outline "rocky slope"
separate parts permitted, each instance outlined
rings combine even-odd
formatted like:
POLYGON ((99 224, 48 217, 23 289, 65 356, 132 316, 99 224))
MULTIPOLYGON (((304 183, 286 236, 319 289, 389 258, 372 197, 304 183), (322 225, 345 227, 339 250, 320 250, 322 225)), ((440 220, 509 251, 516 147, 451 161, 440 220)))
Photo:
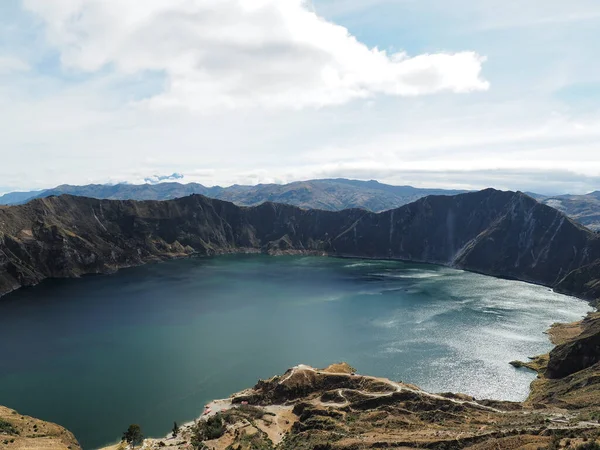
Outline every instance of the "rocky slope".
POLYGON ((540 204, 525 194, 490 190, 453 196, 431 196, 397 209, 377 214, 356 209, 337 212, 300 209, 292 206, 266 203, 256 207, 242 207, 197 195, 168 201, 115 201, 66 196, 38 199, 24 205, 0 208, 0 294, 25 286, 33 285, 48 277, 69 277, 92 273, 101 273, 156 260, 194 254, 206 255, 230 252, 259 251, 271 253, 302 252, 369 258, 390 258, 443 264, 497 276, 514 278, 560 288, 564 291, 583 296, 595 294, 594 290, 585 290, 596 275, 593 269, 600 258, 600 236, 574 223, 558 211, 540 204))
POLYGON ((577 293, 580 297, 595 301, 597 306, 600 298, 600 261, 596 260, 590 264, 587 264, 571 272, 555 287, 558 291, 570 293, 577 293))
POLYGON ((42 421, 28 416, 24 416, 13 410, 0 406, 0 448, 10 450, 35 450, 39 449, 48 450, 73 450, 80 449, 78 442, 72 434, 58 425, 42 421))
MULTIPOLYGON (((600 411, 600 313, 592 313, 582 321, 571 325, 575 325, 577 329, 573 335, 553 340, 557 346, 547 355, 543 355, 535 360, 538 367, 534 367, 539 373, 538 379, 532 386, 530 401, 552 405, 570 409, 577 409, 585 407, 592 407, 600 411)), ((600 419, 600 412, 597 418, 600 419)))

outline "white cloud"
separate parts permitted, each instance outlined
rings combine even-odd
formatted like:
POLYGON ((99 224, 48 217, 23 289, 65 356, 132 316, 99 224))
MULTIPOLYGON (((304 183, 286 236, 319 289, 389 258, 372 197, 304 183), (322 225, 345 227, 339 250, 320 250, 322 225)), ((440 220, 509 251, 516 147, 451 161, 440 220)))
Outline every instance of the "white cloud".
POLYGON ((18 58, 11 56, 4 56, 0 55, 0 74, 10 73, 15 72, 22 72, 30 70, 29 64, 22 60, 18 58))
POLYGON ((156 174, 144 178, 144 183, 151 184, 156 184, 166 182, 176 182, 182 180, 184 177, 184 175, 179 173, 174 173, 170 175, 156 175, 156 174))
POLYGON ((584 101, 555 93, 570 86, 586 86, 600 79, 596 39, 599 19, 575 21, 576 16, 596 17, 600 7, 597 0, 582 0, 573 6, 560 0, 523 2, 509 0, 501 5, 495 0, 442 2, 429 0, 314 0, 316 11, 330 21, 320 19, 299 3, 262 2, 263 8, 251 11, 244 2, 189 0, 149 1, 20 0, 9 15, 0 6, 0 38, 2 55, 15 55, 31 64, 31 71, 0 74, 0 190, 44 188, 64 183, 142 182, 151 175, 184 174, 183 182, 196 181, 207 185, 291 181, 319 177, 342 176, 421 186, 477 188, 490 186, 545 192, 583 192, 600 189, 600 110, 594 107, 598 92, 590 89, 584 101), (443 72, 447 92, 467 91, 480 81, 461 75, 481 69, 475 55, 452 56, 439 53, 470 49, 490 59, 483 67, 494 88, 484 95, 393 96, 395 85, 421 93, 434 84, 420 76, 414 80, 399 71, 416 72, 412 65, 431 66, 443 72), (387 48, 406 48, 418 58, 397 61, 389 55, 368 48, 360 42, 387 48), (348 84, 330 86, 319 78, 324 68, 333 67, 348 84), (571 20, 555 22, 552 27, 535 26, 536 21, 568 16, 571 20), (358 40, 333 22, 349 27, 358 40), (143 98, 155 109, 137 106, 143 98), (179 105, 185 108, 157 108, 162 105, 179 105), (360 96, 370 97, 362 101, 347 101, 360 96), (337 102, 345 105, 315 108, 337 102), (205 5, 215 6, 209 16, 205 5), (296 13, 287 15, 282 5, 296 13))
POLYGON ((63 64, 67 67, 92 73, 107 67, 126 74, 155 71, 166 75, 164 91, 147 100, 152 107, 183 107, 194 110, 210 110, 215 107, 237 108, 254 106, 300 108, 343 104, 354 99, 367 98, 380 94, 399 96, 413 96, 446 91, 460 93, 487 90, 490 84, 481 77, 483 57, 473 52, 421 54, 412 58, 403 53, 390 54, 376 48, 369 48, 351 35, 347 29, 321 18, 302 0, 110 0, 23 0, 25 7, 40 17, 46 25, 48 40, 60 51, 63 64))

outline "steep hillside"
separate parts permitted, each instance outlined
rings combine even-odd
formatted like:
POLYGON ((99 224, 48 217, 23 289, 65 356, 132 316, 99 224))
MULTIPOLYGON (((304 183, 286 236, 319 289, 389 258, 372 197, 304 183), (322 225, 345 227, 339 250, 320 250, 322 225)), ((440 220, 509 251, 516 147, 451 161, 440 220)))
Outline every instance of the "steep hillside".
POLYGON ((600 420, 600 357, 600 313, 595 312, 588 315, 584 320, 570 324, 555 324, 549 332, 552 341, 556 346, 549 354, 536 357, 530 362, 524 364, 538 372, 538 377, 532 384, 532 390, 527 404, 532 406, 543 404, 549 407, 577 410, 591 408, 594 413, 590 416, 596 420, 600 420))
POLYGON ((581 297, 589 300, 596 301, 597 306, 600 306, 599 302, 600 300, 600 262, 598 260, 590 264, 585 265, 569 273, 555 288, 558 292, 572 293, 576 293, 581 297))
POLYGON ((16 411, 0 406, 0 449, 15 450, 34 450, 38 449, 51 450, 73 450, 80 449, 79 444, 72 433, 60 426, 20 414, 16 411))
MULTIPOLYGON (((10 193, 0 196, 0 205, 11 205, 22 204, 33 199, 66 194, 102 199, 125 200, 165 200, 179 198, 195 194, 200 194, 212 198, 230 201, 241 206, 255 206, 265 202, 283 203, 310 209, 320 209, 334 211, 356 208, 377 212, 394 209, 430 195, 456 195, 467 191, 436 189, 421 189, 408 186, 396 186, 384 184, 374 181, 365 181, 342 179, 325 179, 295 182, 287 184, 261 184, 253 186, 235 185, 228 187, 208 187, 195 183, 184 184, 172 182, 154 184, 132 185, 128 184, 102 185, 95 184, 82 186, 62 185, 48 190, 10 193)), ((600 231, 600 190, 586 195, 564 195, 550 197, 532 193, 527 194, 540 202, 559 210, 576 221, 593 230, 600 231)))
MULTIPOLYGON (((306 252, 343 256, 399 259, 444 264, 497 276, 515 278, 555 287, 569 274, 593 263, 600 258, 600 236, 574 223, 559 212, 519 193, 490 190, 454 196, 431 196, 397 209, 377 214, 358 209, 335 212, 300 209, 292 206, 266 203, 256 207, 238 207, 233 204, 196 195, 169 201, 115 201, 66 196, 37 199, 25 205, 0 208, 0 293, 5 293, 24 285, 33 285, 48 277, 67 277, 106 272, 159 259, 195 254, 201 255, 243 251, 282 252, 306 252)), ((579 295, 585 294, 578 283, 562 283, 563 290, 579 295)))

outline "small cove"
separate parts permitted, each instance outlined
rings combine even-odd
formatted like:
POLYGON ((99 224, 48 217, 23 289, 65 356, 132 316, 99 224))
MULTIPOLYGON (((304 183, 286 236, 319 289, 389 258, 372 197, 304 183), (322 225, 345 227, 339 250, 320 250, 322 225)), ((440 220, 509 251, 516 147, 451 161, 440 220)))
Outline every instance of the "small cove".
POLYGON ((260 255, 235 255, 210 258, 196 258, 132 268, 110 276, 97 276, 74 280, 52 280, 30 289, 22 289, 0 300, 0 403, 30 415, 58 423, 73 431, 87 450, 115 441, 130 423, 140 423, 148 436, 166 435, 173 421, 183 422, 197 417, 207 400, 224 397, 299 363, 322 367, 337 361, 347 361, 362 373, 415 383, 426 390, 464 392, 476 397, 523 401, 536 374, 511 367, 507 362, 546 352, 553 347, 543 333, 552 323, 575 321, 591 309, 586 302, 554 293, 547 288, 430 265, 388 261, 373 261, 310 257, 271 257, 260 255))

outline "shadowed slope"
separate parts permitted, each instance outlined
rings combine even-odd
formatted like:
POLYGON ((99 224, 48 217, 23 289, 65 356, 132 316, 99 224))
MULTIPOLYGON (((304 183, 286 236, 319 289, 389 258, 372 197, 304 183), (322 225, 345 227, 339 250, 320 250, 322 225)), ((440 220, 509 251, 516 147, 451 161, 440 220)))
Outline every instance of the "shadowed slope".
MULTIPOLYGON (((540 204, 525 194, 490 190, 454 196, 431 196, 397 209, 377 214, 355 209, 336 212, 305 210, 291 206, 268 203, 255 207, 238 207, 233 204, 196 195, 168 201, 112 201, 69 196, 53 197, 35 200, 25 205, 0 208, 0 295, 22 286, 33 285, 48 277, 67 277, 106 272, 151 261, 194 254, 206 255, 232 252, 259 251, 270 253, 297 252, 371 258, 390 258, 444 264, 488 274, 555 286, 569 273, 593 263, 600 257, 600 237, 571 221, 558 211, 540 204)), ((577 284, 561 284, 561 289, 583 296, 577 284)))

